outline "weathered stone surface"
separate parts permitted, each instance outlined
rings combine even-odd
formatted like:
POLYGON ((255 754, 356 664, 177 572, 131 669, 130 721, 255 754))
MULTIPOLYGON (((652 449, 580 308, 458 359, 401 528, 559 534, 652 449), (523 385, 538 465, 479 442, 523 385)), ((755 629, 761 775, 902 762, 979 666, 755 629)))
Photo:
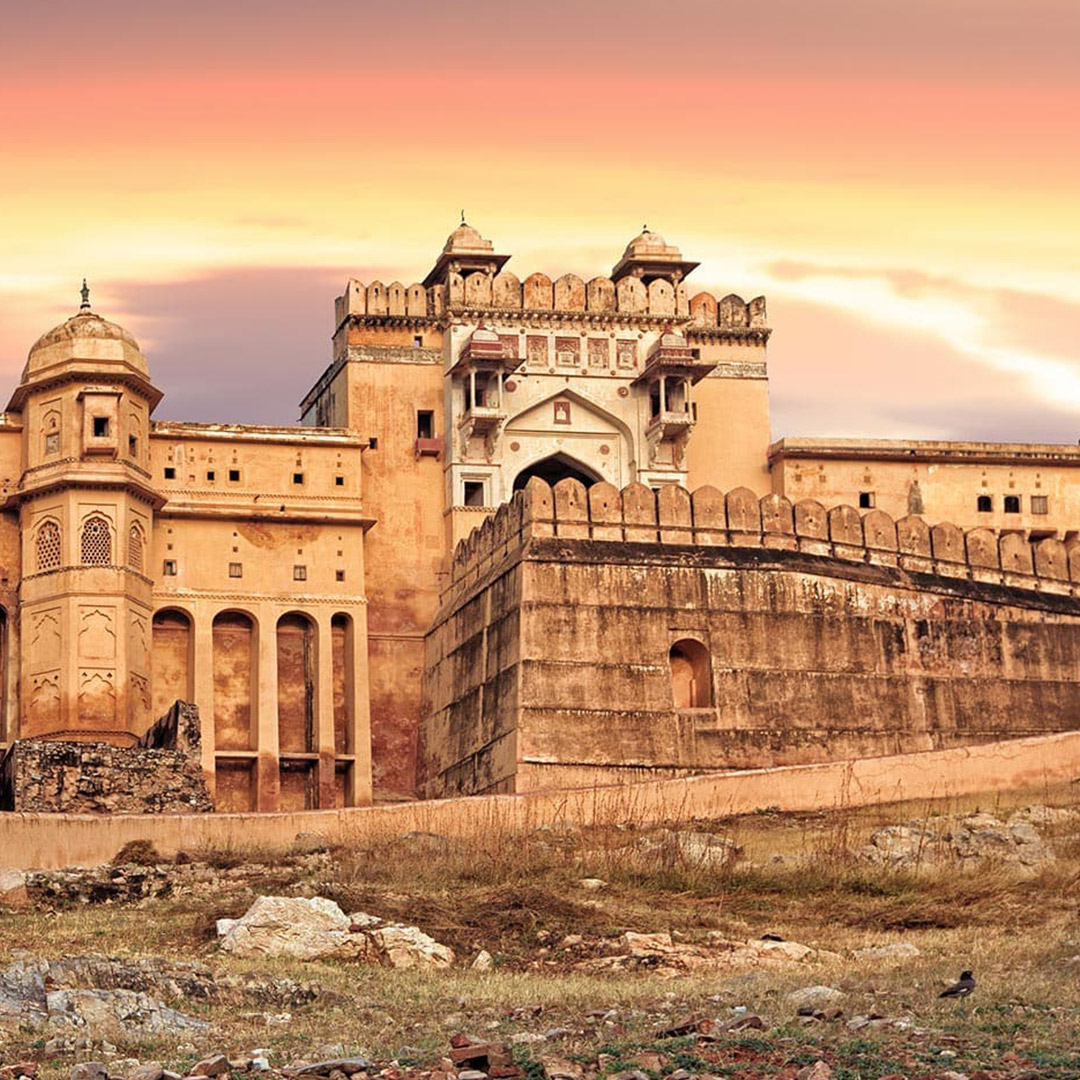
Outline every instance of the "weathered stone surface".
POLYGON ((823 985, 815 985, 798 989, 785 995, 785 1002, 796 1009, 803 1008, 824 1009, 839 1004, 846 995, 838 989, 823 985))
POLYGON ((380 956, 389 966, 400 969, 421 968, 441 969, 451 966, 455 959, 453 951, 448 947, 439 943, 415 927, 395 926, 386 926, 365 932, 378 951, 380 956))
POLYGON ((962 816, 912 822, 878 829, 859 851, 860 857, 869 862, 900 868, 928 867, 951 863, 961 866, 993 861, 1024 867, 1033 867, 1053 859, 1053 852, 1028 820, 1018 819, 1007 824, 989 814, 976 813, 962 816))
POLYGON ((29 897, 27 889, 27 875, 21 871, 0 869, 0 905, 11 907, 23 907, 29 905, 29 897))
MULTIPOLYGON (((675 545, 624 542, 617 558, 605 562, 590 541, 534 536, 498 579, 453 591, 429 637, 427 794, 433 796, 663 778, 726 768, 748 768, 918 752, 1076 729, 1080 722, 1080 608, 1073 597, 973 581, 966 560, 953 576, 918 577, 899 567, 785 551, 716 544, 696 546, 691 560, 675 545), (703 656, 698 667, 673 652, 672 626, 685 626, 689 612, 703 656), (484 633, 491 640, 520 642, 520 648, 479 649, 484 633), (482 688, 483 716, 475 706, 482 688)), ((859 530, 853 517, 844 542, 856 550, 859 530)), ((938 530, 941 552, 952 533, 938 530)))
POLYGON ((381 920, 362 912, 346 915, 335 902, 320 897, 308 898, 263 896, 258 898, 239 920, 219 920, 222 948, 237 955, 278 957, 287 956, 297 959, 312 960, 331 956, 399 968, 446 968, 454 962, 454 951, 424 934, 418 927, 384 924, 381 920))
POLYGON ((322 897, 307 898, 262 896, 257 899, 244 915, 227 928, 220 942, 222 949, 240 955, 285 956, 305 960, 317 959, 333 953, 348 942, 350 934, 350 921, 337 904, 322 897))
POLYGON ((3 762, 5 802, 0 808, 22 812, 103 813, 200 813, 214 811, 199 757, 199 714, 195 706, 179 703, 134 746, 117 747, 106 743, 24 739, 13 742, 3 762))

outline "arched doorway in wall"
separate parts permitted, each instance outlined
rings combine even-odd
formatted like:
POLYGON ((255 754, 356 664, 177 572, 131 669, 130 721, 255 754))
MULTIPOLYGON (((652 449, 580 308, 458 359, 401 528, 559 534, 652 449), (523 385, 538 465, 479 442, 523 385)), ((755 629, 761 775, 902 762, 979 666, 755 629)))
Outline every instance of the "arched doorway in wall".
MULTIPOLYGON (((355 754, 353 705, 355 685, 353 623, 352 618, 344 613, 333 614, 331 625, 331 640, 333 655, 333 692, 334 744, 335 754, 339 756, 355 754)), ((349 761, 338 761, 335 768, 335 807, 340 808, 352 804, 354 762, 349 761)))
POLYGON ((513 491, 522 490, 533 476, 538 477, 553 486, 560 481, 569 477, 579 481, 587 487, 600 481, 601 477, 582 463, 569 455, 560 452, 542 459, 523 469, 515 478, 513 484, 513 491))
POLYGON ((177 700, 193 702, 192 663, 193 636, 191 619, 185 612, 175 609, 165 609, 154 613, 152 627, 152 722, 164 716, 177 700))
POLYGON ((214 728, 215 750, 254 750, 253 707, 256 668, 255 657, 255 623, 251 616, 239 611, 227 611, 218 614, 213 621, 214 728))
POLYGON ((706 708, 713 706, 710 653, 702 643, 693 639, 681 639, 672 645, 669 652, 669 662, 673 701, 675 709, 706 708))

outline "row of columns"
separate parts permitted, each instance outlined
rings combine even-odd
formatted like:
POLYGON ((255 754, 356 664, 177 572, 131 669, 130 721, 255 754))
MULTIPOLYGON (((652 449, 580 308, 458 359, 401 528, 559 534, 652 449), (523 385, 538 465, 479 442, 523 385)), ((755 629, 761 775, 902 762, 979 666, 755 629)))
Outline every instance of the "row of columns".
POLYGON ((345 679, 348 760, 346 804, 363 806, 371 801, 371 770, 369 689, 366 624, 366 610, 362 605, 333 607, 321 604, 317 611, 279 603, 228 604, 197 601, 159 604, 159 610, 171 608, 185 612, 191 618, 193 637, 191 681, 194 699, 200 710, 202 734, 202 765, 209 779, 214 777, 219 756, 215 746, 214 619, 221 614, 234 611, 249 617, 253 625, 253 691, 250 703, 253 721, 255 804, 260 812, 279 809, 280 778, 277 623, 284 614, 299 614, 311 620, 315 642, 314 703, 317 805, 321 809, 335 806, 335 770, 339 757, 335 746, 334 693, 333 616, 342 614, 350 620, 345 639, 345 679))

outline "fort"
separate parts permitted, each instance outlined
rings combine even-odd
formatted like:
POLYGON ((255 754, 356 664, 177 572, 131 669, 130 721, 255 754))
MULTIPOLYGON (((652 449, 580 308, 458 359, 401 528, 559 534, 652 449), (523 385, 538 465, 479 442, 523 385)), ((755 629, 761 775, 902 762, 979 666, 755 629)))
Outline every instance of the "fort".
POLYGON ((696 264, 648 228, 629 243, 608 277, 515 275, 490 241, 463 222, 418 283, 349 282, 336 303, 331 363, 304 398, 295 428, 152 421, 160 397, 136 340, 89 305, 36 342, 0 426, 0 655, 0 805, 18 810, 306 812, 394 800, 678 778, 698 773, 905 755, 1077 730, 1080 713, 1080 448, 1073 446, 771 438, 765 300, 687 290, 696 264), (173 799, 128 803, 107 788, 131 788, 143 753, 192 779, 173 799), (102 782, 81 802, 68 770, 82 760, 102 782))

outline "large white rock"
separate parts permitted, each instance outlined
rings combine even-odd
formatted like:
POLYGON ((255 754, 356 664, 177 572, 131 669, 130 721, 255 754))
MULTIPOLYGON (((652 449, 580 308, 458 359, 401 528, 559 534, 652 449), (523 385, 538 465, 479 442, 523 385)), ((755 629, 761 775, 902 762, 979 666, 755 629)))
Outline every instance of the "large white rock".
POLYGON ((334 901, 319 897, 310 898, 262 896, 257 898, 245 914, 226 928, 220 942, 222 949, 239 955, 277 957, 283 956, 307 960, 320 958, 333 953, 347 943, 350 937, 350 921, 334 901))
POLYGON ((26 887, 27 881, 27 876, 23 871, 11 869, 0 869, 0 905, 5 905, 11 907, 21 907, 29 905, 29 899, 26 887))
POLYGON ((395 968, 448 968, 454 963, 454 951, 425 934, 416 927, 396 926, 385 926, 365 932, 386 963, 395 968))

